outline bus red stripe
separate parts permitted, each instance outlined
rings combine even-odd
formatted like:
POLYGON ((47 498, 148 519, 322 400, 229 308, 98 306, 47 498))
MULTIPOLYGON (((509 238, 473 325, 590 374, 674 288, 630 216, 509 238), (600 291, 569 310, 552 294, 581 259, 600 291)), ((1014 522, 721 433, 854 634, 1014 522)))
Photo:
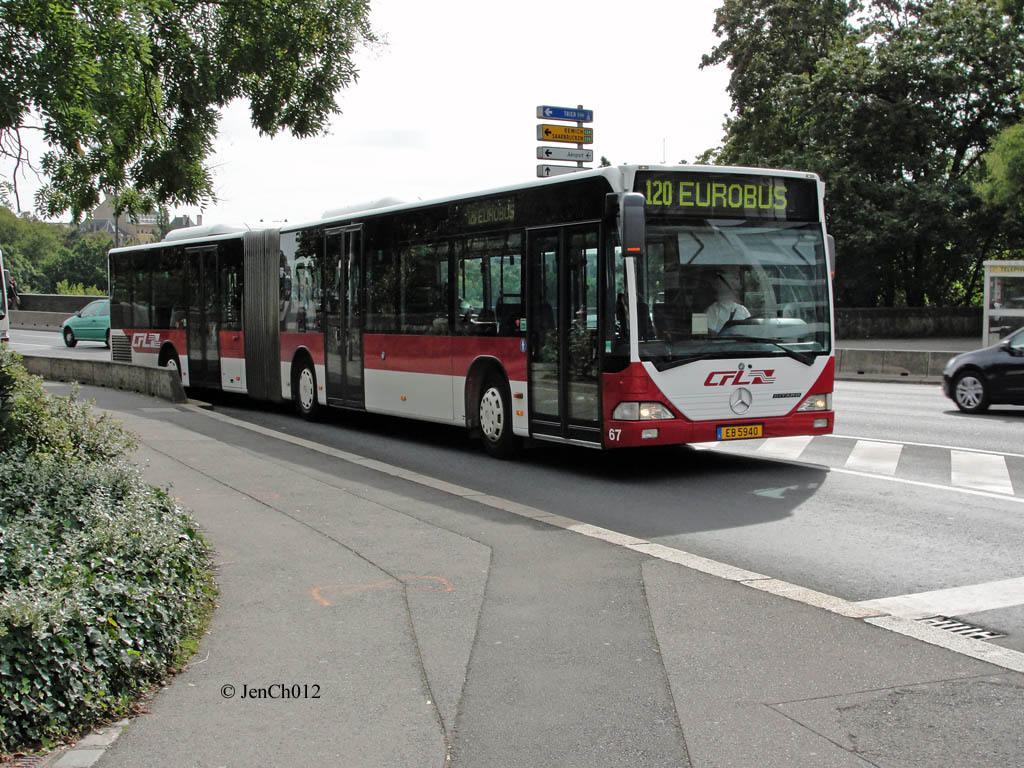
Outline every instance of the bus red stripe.
POLYGON ((415 335, 368 334, 363 337, 364 351, 364 367, 369 370, 408 372, 455 376, 465 376, 472 362, 482 356, 496 358, 503 366, 511 380, 523 380, 526 376, 526 355, 519 338, 462 336, 456 337, 415 335))

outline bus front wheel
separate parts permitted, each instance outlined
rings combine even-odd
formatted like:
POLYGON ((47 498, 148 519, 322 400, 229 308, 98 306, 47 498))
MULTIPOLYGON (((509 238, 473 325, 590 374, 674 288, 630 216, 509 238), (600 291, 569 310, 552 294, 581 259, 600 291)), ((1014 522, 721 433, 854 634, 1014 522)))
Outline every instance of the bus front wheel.
POLYGON ((478 407, 478 422, 483 438, 484 447, 488 454, 498 458, 509 458, 517 452, 518 440, 512 432, 511 399, 508 383, 503 378, 493 374, 486 379, 481 390, 478 407))
POLYGON ((293 397, 297 411, 304 417, 311 420, 315 419, 318 415, 319 405, 317 398, 317 387, 315 370, 312 363, 307 361, 302 364, 295 376, 295 380, 293 384, 293 397))

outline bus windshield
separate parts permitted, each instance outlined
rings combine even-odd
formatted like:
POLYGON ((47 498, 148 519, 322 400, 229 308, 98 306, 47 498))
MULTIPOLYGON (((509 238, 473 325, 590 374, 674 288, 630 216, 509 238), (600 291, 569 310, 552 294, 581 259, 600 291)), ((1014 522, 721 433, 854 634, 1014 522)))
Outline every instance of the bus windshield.
MULTIPOLYGON (((827 261, 821 223, 740 219, 691 219, 674 223, 669 221, 648 221, 645 256, 637 261, 639 353, 641 360, 653 362, 661 370, 708 358, 786 355, 810 365, 817 355, 830 353, 830 322, 827 261)), ((625 325, 624 313, 619 312, 619 323, 625 325)))

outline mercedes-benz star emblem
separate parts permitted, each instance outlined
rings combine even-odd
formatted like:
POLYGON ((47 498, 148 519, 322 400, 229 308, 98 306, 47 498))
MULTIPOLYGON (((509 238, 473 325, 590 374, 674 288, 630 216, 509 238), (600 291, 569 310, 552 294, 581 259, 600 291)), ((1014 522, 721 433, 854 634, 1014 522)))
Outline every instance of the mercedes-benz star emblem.
POLYGON ((740 415, 744 413, 751 407, 753 399, 752 394, 747 388, 738 388, 732 394, 730 398, 730 406, 734 413, 740 415))

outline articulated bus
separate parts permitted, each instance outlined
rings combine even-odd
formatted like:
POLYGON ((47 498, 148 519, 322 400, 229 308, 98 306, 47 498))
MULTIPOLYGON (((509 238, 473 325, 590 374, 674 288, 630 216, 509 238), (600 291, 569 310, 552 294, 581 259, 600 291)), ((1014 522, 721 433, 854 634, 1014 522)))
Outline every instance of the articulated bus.
POLYGON ((780 436, 828 434, 833 428, 834 345, 829 237, 824 227, 824 185, 813 173, 705 166, 624 166, 589 170, 476 194, 410 204, 383 203, 328 213, 316 222, 250 231, 216 226, 176 230, 158 243, 114 249, 109 256, 113 360, 175 368, 187 387, 208 387, 270 401, 290 401, 307 418, 334 407, 465 426, 496 456, 510 456, 526 438, 604 449, 780 436))

